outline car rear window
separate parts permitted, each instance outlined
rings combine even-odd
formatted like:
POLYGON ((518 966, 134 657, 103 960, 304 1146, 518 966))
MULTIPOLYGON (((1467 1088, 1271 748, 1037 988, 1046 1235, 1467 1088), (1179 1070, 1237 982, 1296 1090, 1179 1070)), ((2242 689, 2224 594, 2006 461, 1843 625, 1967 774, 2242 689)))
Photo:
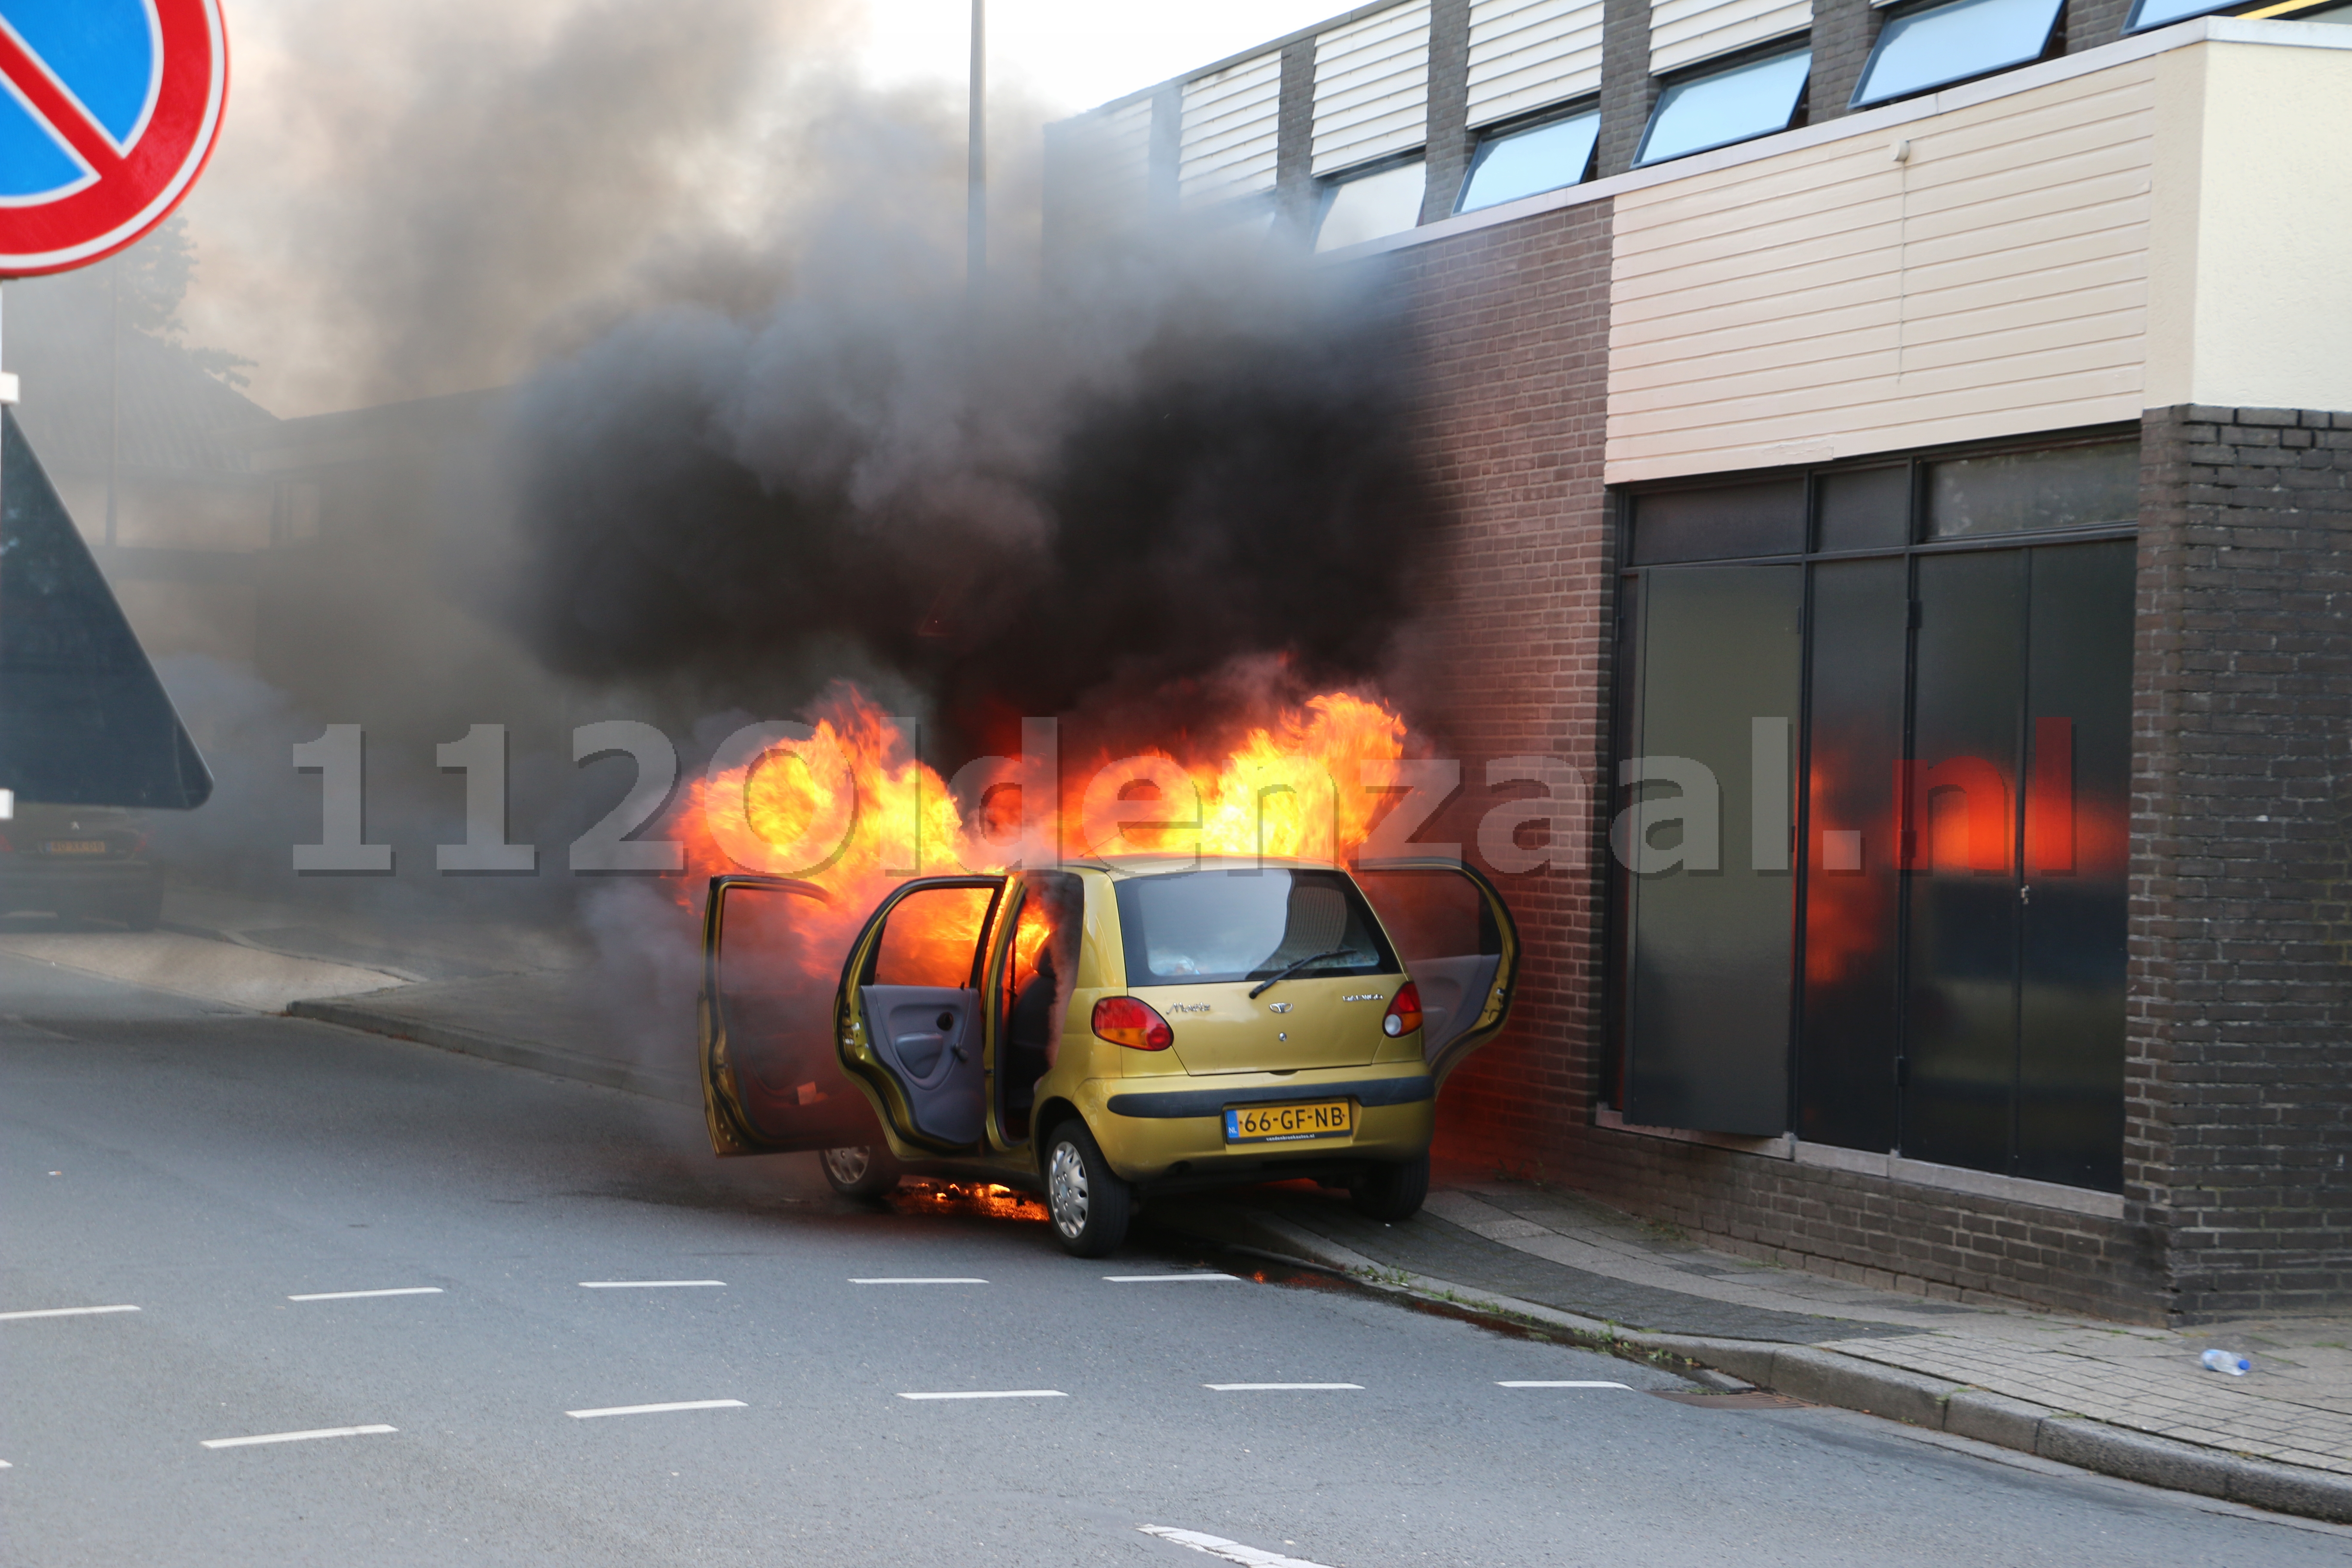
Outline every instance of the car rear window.
POLYGON ((1265 979, 1301 960, 1331 954, 1297 971, 1301 977, 1387 973, 1399 967, 1360 894, 1348 876, 1335 871, 1261 869, 1240 871, 1209 870, 1128 879, 1116 884, 1129 985, 1226 983, 1265 979))

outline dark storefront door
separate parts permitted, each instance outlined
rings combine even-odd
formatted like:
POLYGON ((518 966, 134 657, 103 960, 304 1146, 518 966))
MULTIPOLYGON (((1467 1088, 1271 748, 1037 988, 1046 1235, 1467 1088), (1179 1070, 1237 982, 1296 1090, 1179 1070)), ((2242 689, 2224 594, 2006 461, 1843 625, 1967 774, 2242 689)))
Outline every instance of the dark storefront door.
POLYGON ((1902 850, 1909 863, 1901 1148, 1911 1157, 2112 1190, 2119 1186, 2131 600, 2135 550, 2127 541, 1921 558, 1914 732, 1902 850))

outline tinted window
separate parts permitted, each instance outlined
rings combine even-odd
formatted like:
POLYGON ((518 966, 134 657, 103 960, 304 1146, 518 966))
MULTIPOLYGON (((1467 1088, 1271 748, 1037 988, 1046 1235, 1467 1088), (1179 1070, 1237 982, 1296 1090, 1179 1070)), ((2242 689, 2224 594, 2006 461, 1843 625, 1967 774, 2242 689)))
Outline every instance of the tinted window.
POLYGON ((1662 95, 1645 132, 1634 163, 1637 167, 1711 149, 1788 128, 1810 75, 1810 50, 1800 50, 1668 85, 1662 95))
POLYGON ((1910 470, 1907 465, 1874 468, 1825 472, 1817 476, 1818 549, 1826 552, 1900 546, 1908 542, 1910 470))
POLYGON ((2225 8, 2232 0, 2136 0, 2125 29, 2126 33, 2151 28, 2225 8))
POLYGON ((1456 209, 1465 213, 1582 182, 1590 166, 1600 124, 1598 110, 1537 126, 1482 139, 1456 209))
POLYGON ((1633 559, 1636 564, 1800 553, 1805 546, 1805 494, 1801 477, 1750 484, 1643 494, 1635 500, 1633 559))
POLYGON ((2060 0, 1956 0, 1887 19, 1852 99, 1853 108, 1880 102, 1985 73, 2029 62, 2042 56, 2060 9, 2060 0))
POLYGON ((1929 530, 1936 538, 1965 537, 2137 521, 2138 507, 2138 445, 2127 442, 1957 459, 1929 465, 1929 530))
POLYGON ((1425 182, 1424 165, 1418 162, 1340 182, 1333 189, 1316 237, 1315 248, 1319 251, 1332 250, 1407 231, 1419 224, 1425 182))
POLYGON ((1116 889, 1129 986, 1265 980, 1297 961, 1330 954, 1299 971, 1303 976, 1391 973, 1398 967, 1357 889, 1344 874, 1325 871, 1271 869, 1247 872, 1203 871, 1124 879, 1116 889))

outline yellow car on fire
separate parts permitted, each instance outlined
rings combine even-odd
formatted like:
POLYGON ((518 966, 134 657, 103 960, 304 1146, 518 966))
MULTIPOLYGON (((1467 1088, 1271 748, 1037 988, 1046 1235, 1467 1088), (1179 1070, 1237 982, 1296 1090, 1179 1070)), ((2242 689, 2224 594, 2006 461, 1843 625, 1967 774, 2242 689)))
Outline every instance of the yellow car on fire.
POLYGON ((1512 915, 1490 880, 1454 861, 1396 861, 1349 870, 1306 862, 1121 858, 1068 862, 1055 870, 919 879, 892 889, 853 941, 828 1003, 795 944, 795 912, 827 896, 812 884, 759 875, 714 877, 706 910, 699 1037, 707 1114, 713 1147, 722 1156, 814 1149, 837 1191, 870 1196, 908 1173, 984 1181, 1043 1194, 1057 1237, 1074 1254, 1098 1257, 1120 1244, 1139 1195, 1212 1185, 1313 1177, 1347 1184, 1360 1208, 1384 1220, 1406 1218, 1426 1196, 1436 1093, 1447 1072, 1504 1026, 1520 950, 1512 915))

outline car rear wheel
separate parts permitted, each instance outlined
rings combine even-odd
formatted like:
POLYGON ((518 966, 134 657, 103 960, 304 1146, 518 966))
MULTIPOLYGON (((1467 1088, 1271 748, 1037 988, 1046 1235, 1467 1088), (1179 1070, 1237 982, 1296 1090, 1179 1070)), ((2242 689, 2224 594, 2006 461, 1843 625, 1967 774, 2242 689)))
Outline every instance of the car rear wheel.
POLYGON ((899 1166, 886 1150, 866 1145, 824 1150, 819 1160, 828 1184, 842 1196, 863 1200, 877 1198, 897 1188, 902 1176, 899 1166))
POLYGON ((1429 1154, 1425 1152, 1413 1160, 1399 1163, 1386 1163, 1370 1166, 1350 1187, 1351 1199, 1358 1210, 1371 1218, 1391 1224, 1408 1219, 1422 1208, 1428 1192, 1431 1170, 1429 1154))
POLYGON ((1073 1118, 1056 1124, 1048 1141, 1045 1172, 1049 1212, 1057 1238, 1067 1251, 1080 1258, 1099 1258, 1114 1250, 1125 1238, 1134 1210, 1133 1188, 1110 1170, 1082 1121, 1073 1118))

